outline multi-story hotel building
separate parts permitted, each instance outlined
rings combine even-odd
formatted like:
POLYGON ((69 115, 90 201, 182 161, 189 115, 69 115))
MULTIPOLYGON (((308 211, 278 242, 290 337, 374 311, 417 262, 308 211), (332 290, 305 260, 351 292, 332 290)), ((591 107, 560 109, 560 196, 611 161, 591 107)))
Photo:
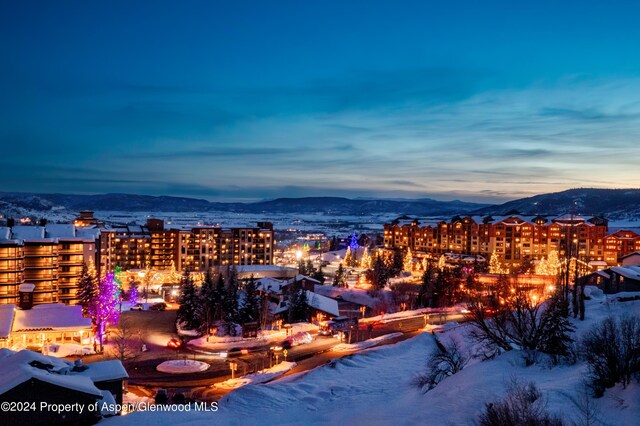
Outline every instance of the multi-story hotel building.
POLYGON ((538 260, 546 256, 553 250, 557 251, 559 257, 575 257, 586 262, 591 261, 604 261, 615 266, 621 257, 629 252, 640 249, 640 236, 632 243, 620 243, 624 238, 633 239, 628 231, 607 236, 607 220, 597 217, 586 219, 581 217, 566 215, 550 220, 541 216, 465 217, 456 216, 449 222, 443 221, 420 223, 416 220, 405 223, 398 222, 384 225, 384 244, 386 248, 410 249, 418 255, 432 255, 439 256, 446 253, 489 256, 495 252, 502 262, 511 267, 518 267, 524 259, 538 260), (605 249, 609 240, 611 248, 615 245, 617 251, 607 256, 605 249))
POLYGON ((54 225, 41 226, 19 226, 0 228, 0 303, 18 303, 20 283, 34 283, 33 302, 37 304, 58 302, 75 305, 78 301, 78 290, 77 283, 81 273, 83 263, 95 260, 95 243, 97 234, 95 230, 76 230, 73 224, 54 225))
POLYGON ((229 265, 269 265, 273 263, 273 231, 271 223, 259 223, 257 227, 224 229, 220 227, 206 226, 165 228, 163 221, 158 219, 149 219, 144 226, 134 225, 104 228, 101 232, 99 243, 100 259, 99 263, 101 271, 113 270, 117 265, 124 270, 151 268, 157 270, 168 270, 174 267, 178 272, 187 269, 191 271, 205 271, 213 267, 229 265))

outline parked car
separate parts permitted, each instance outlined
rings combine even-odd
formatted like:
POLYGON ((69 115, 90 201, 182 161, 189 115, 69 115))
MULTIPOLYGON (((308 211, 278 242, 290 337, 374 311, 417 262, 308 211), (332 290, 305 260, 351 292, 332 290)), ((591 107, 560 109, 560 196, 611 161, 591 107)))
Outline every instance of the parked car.
POLYGON ((182 340, 175 338, 171 338, 167 343, 167 347, 170 348, 177 349, 181 348, 183 344, 182 340))
POLYGON ((227 357, 236 357, 248 354, 250 350, 243 348, 237 347, 233 347, 227 351, 227 357))
POLYGON ((166 310, 167 306, 167 304, 163 302, 159 302, 161 303, 156 303, 150 306, 149 309, 150 310, 158 311, 162 311, 166 310))
POLYGON ((135 310, 140 311, 144 310, 144 307, 142 303, 137 303, 129 308, 131 309, 129 310, 135 310))

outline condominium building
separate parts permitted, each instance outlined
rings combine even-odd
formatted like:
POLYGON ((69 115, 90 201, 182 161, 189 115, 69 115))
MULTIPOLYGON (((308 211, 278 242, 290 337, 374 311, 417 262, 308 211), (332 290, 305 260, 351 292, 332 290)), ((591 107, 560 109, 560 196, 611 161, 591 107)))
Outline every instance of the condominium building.
MULTIPOLYGON (((597 217, 586 219, 582 217, 567 215, 550 219, 540 216, 513 216, 496 217, 453 217, 450 222, 440 221, 420 223, 417 219, 403 223, 399 221, 384 225, 384 244, 386 248, 410 249, 418 255, 432 255, 439 256, 446 253, 489 256, 495 252, 500 260, 510 267, 518 267, 525 259, 536 260, 547 256, 554 249, 560 257, 576 257, 584 261, 610 261, 605 254, 605 239, 607 232, 607 220, 597 217)), ((610 256, 612 264, 616 264, 618 258, 626 253, 620 252, 615 256, 610 256)))
POLYGON ((151 268, 157 270, 168 270, 174 268, 178 271, 188 269, 192 271, 205 271, 213 267, 229 265, 268 265, 273 263, 273 229, 270 223, 259 223, 257 227, 237 228, 226 228, 207 226, 165 228, 163 221, 158 219, 149 219, 145 225, 111 226, 102 230, 99 241, 100 265, 101 274, 118 266, 123 270, 151 268))
POLYGON ((81 274, 83 263, 95 260, 95 243, 97 235, 95 230, 76 230, 73 224, 53 224, 44 226, 17 226, 0 228, 0 303, 18 303, 20 284, 29 283, 34 285, 32 301, 36 304, 60 302, 67 304, 76 304, 78 300, 78 280, 81 274))

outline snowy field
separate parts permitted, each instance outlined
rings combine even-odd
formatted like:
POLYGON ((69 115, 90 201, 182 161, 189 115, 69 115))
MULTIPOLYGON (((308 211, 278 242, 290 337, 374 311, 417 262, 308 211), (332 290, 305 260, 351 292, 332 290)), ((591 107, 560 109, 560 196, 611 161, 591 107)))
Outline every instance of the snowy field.
MULTIPOLYGON (((489 361, 473 360, 459 373, 446 379, 426 394, 412 384, 412 379, 424 370, 427 356, 436 347, 431 333, 423 333, 412 339, 395 344, 366 350, 358 354, 348 356, 303 375, 292 377, 262 385, 248 385, 229 394, 219 401, 219 411, 215 413, 188 412, 179 414, 138 413, 107 421, 112 423, 141 425, 154 424, 227 424, 250 425, 279 424, 420 425, 472 425, 488 402, 503 399, 507 384, 514 377, 524 382, 533 381, 543 393, 549 411, 558 415, 568 422, 580 422, 580 413, 572 399, 580 398, 586 364, 552 366, 543 360, 532 366, 526 368, 520 352, 512 351, 489 361)), ((602 424, 617 425, 636 425, 640 414, 640 387, 635 381, 625 389, 618 387, 607 389, 604 397, 592 400, 602 424)), ((606 297, 595 291, 586 306, 586 321, 574 321, 577 336, 583 335, 589 328, 609 315, 620 316, 626 313, 640 315, 640 301, 621 302, 616 300, 619 295, 606 297)), ((470 326, 459 326, 438 335, 441 340, 456 339, 465 347, 470 348, 465 336, 470 326)))

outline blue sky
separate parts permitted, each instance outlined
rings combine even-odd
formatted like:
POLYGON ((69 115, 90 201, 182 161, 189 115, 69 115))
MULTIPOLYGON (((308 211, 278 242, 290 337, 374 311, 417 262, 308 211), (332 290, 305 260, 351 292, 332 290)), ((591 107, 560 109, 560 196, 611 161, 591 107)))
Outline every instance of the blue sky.
POLYGON ((120 192, 190 196, 218 200, 251 200, 284 196, 417 197, 493 202, 575 187, 639 187, 640 178, 640 53, 639 2, 322 1, 90 2, 22 2, 5 3, 0 14, 0 126, 2 191, 85 193, 120 192))

